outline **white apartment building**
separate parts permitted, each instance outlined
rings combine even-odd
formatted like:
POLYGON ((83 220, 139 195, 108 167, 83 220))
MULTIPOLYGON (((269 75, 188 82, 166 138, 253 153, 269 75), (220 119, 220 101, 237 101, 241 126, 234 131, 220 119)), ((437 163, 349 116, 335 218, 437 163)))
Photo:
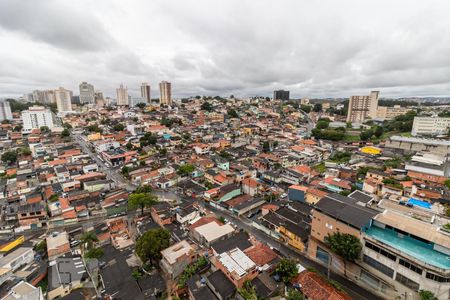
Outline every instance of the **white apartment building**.
POLYGON ((117 95, 117 103, 116 101, 117 106, 129 106, 128 93, 127 87, 124 87, 122 83, 118 89, 116 89, 117 95))
POLYGON ((53 120, 53 116, 52 112, 48 109, 44 107, 40 106, 31 106, 28 110, 22 111, 23 129, 24 132, 29 132, 33 129, 39 128, 43 126, 46 126, 51 129, 55 126, 53 120))
POLYGON ((0 121, 7 120, 12 120, 13 118, 9 102, 5 100, 0 100, 0 121))
POLYGON ((80 100, 80 103, 94 104, 95 102, 95 94, 94 87, 93 85, 86 82, 82 82, 79 86, 79 90, 80 94, 79 96, 80 100))
POLYGON ((58 112, 62 113, 64 112, 68 112, 72 111, 72 103, 71 105, 72 92, 60 86, 58 90, 57 88, 54 92, 56 100, 57 108, 58 112))
POLYGON ((373 119, 377 118, 377 112, 379 91, 373 91, 367 96, 351 96, 349 100, 348 112, 347 117, 347 122, 362 123, 369 118, 373 119))
POLYGON ((424 135, 434 135, 447 134, 449 130, 450 126, 450 118, 436 117, 437 118, 431 117, 415 117, 414 120, 411 133, 413 136, 424 135))

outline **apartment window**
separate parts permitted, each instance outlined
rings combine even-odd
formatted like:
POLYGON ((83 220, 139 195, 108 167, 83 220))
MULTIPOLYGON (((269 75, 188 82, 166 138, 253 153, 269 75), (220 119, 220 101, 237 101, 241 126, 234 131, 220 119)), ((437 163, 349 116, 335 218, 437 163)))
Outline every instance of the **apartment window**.
POLYGON ((399 264, 421 275, 422 273, 422 269, 416 266, 405 260, 401 259, 399 259, 399 264))
POLYGON ((395 280, 409 288, 415 291, 418 291, 419 289, 419 284, 410 279, 403 275, 397 272, 395 280))
POLYGON ((321 247, 317 246, 316 254, 316 258, 323 262, 323 263, 328 264, 329 260, 329 253, 323 249, 321 247))
POLYGON ((432 281, 443 282, 450 282, 450 278, 443 277, 432 273, 427 272, 426 274, 426 278, 429 279, 434 280, 432 281))
POLYGON ((396 256, 385 250, 371 243, 366 241, 365 246, 370 249, 390 259, 394 261, 396 261, 396 256))
POLYGON ((393 279, 394 270, 381 263, 370 257, 366 255, 363 256, 363 261, 374 268, 393 279))
POLYGON ((380 282, 379 280, 368 272, 362 269, 360 274, 360 278, 361 280, 362 281, 370 286, 374 289, 377 290, 380 282))

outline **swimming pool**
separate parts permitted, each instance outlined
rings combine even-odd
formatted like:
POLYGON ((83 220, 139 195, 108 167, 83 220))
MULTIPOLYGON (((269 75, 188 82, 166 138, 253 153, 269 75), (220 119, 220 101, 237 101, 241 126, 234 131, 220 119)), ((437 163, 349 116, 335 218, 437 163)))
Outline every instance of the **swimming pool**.
POLYGON ((429 203, 424 201, 412 198, 411 198, 406 202, 409 204, 417 206, 428 209, 431 209, 432 205, 432 204, 429 203))

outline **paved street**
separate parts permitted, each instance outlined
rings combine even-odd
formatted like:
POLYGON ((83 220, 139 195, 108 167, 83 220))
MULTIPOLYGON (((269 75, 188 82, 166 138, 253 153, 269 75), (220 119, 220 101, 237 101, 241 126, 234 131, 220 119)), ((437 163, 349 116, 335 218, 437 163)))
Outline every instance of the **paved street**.
MULTIPOLYGON (((326 267, 308 258, 304 255, 281 243, 257 229, 253 227, 248 219, 238 217, 226 211, 218 210, 208 205, 207 208, 215 213, 220 217, 221 216, 230 220, 238 227, 243 229, 250 233, 265 243, 277 249, 282 254, 287 257, 296 259, 304 266, 314 268, 323 274, 327 273, 326 267)), ((101 160, 97 156, 94 152, 90 150, 84 139, 79 134, 74 136, 75 141, 79 144, 83 151, 93 158, 96 163, 101 167, 102 171, 106 173, 108 179, 113 180, 118 186, 126 188, 131 191, 137 187, 122 176, 119 169, 110 168, 101 160)), ((355 299, 381 299, 346 278, 336 273, 331 273, 331 278, 344 286, 349 295, 355 299)), ((174 200, 179 199, 179 195, 170 191, 157 190, 153 192, 160 198, 174 200)), ((307 115, 310 124, 311 121, 307 115)), ((312 129, 308 126, 309 131, 312 129)))
MULTIPOLYGON (((277 249, 282 254, 287 257, 296 259, 305 267, 315 269, 326 276, 327 272, 327 268, 316 262, 310 259, 304 255, 281 243, 252 226, 250 220, 243 218, 239 218, 227 211, 222 211, 214 208, 208 205, 205 206, 217 215, 226 218, 232 222, 238 227, 243 229, 255 236, 259 240, 277 249)), ((342 285, 353 299, 381 299, 348 279, 336 273, 331 273, 330 277, 342 285)))

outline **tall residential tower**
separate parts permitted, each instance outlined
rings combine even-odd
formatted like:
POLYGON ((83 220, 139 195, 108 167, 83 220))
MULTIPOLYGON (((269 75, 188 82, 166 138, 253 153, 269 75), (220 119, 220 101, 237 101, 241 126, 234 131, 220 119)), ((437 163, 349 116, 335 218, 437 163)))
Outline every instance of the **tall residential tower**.
POLYGON ((151 89, 149 84, 147 83, 142 83, 141 88, 141 97, 147 102, 145 103, 150 103, 151 101, 151 89))
POLYGON ((373 91, 367 96, 351 96, 349 100, 348 112, 347 117, 347 122, 358 123, 362 123, 369 118, 373 119, 377 118, 377 112, 379 91, 373 91))
POLYGON ((72 92, 62 87, 58 89, 54 90, 54 91, 57 107, 58 112, 67 112, 72 111, 72 103, 71 105, 72 92))
POLYGON ((93 85, 86 82, 82 82, 79 86, 80 98, 80 103, 85 104, 83 103, 90 104, 94 104, 95 102, 95 94, 94 87, 93 85))
POLYGON ((124 87, 122 83, 118 89, 116 89, 117 95, 117 106, 129 106, 128 93, 127 87, 124 87))
POLYGON ((166 81, 163 81, 159 83, 160 95, 160 104, 170 105, 172 104, 171 93, 171 83, 166 81))

